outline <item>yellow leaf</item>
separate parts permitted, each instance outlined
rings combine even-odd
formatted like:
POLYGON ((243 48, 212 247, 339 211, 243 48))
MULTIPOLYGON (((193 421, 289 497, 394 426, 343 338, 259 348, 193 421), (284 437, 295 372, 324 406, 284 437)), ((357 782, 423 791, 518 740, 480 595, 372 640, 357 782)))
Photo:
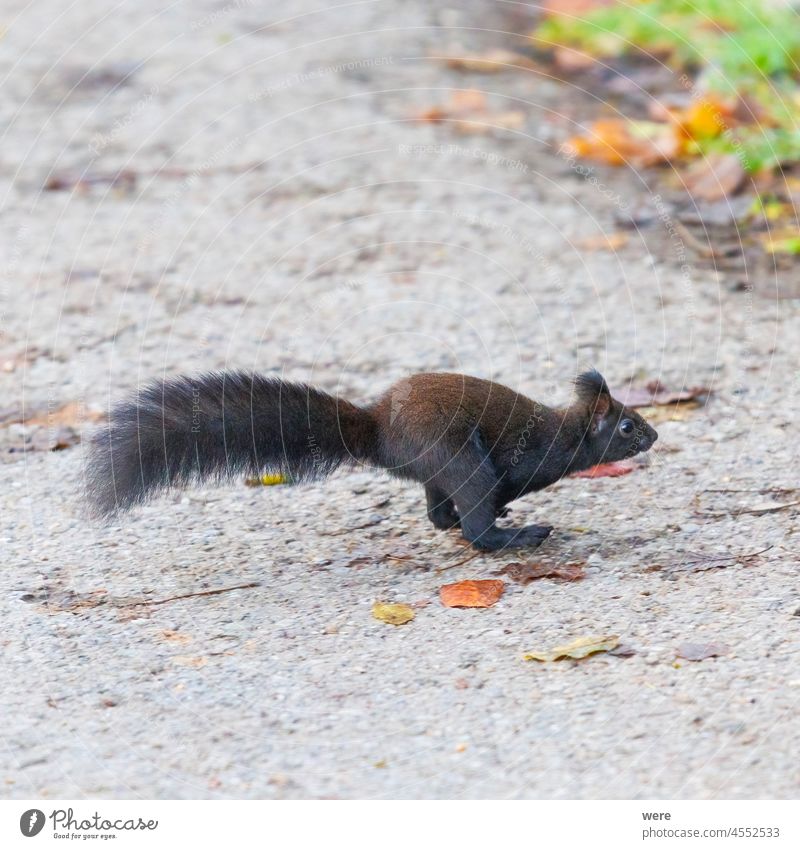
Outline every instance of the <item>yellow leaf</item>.
POLYGON ((619 638, 615 634, 605 636, 591 636, 579 638, 566 645, 556 647, 546 652, 529 652, 523 657, 527 661, 550 662, 565 658, 580 659, 597 652, 611 651, 619 645, 619 638))
POLYGON ((405 624, 409 622, 415 618, 415 614, 411 607, 405 604, 397 603, 389 603, 375 602, 372 609, 372 613, 373 617, 385 623, 397 626, 405 624))
POLYGON ((290 482, 288 478, 278 472, 273 474, 264 474, 259 477, 254 477, 245 479, 245 485, 252 487, 259 486, 271 486, 285 484, 290 482))
POLYGON ((683 117, 683 125, 688 134, 693 138, 711 138, 719 135, 726 126, 726 115, 727 111, 722 104, 706 97, 693 102, 683 117))

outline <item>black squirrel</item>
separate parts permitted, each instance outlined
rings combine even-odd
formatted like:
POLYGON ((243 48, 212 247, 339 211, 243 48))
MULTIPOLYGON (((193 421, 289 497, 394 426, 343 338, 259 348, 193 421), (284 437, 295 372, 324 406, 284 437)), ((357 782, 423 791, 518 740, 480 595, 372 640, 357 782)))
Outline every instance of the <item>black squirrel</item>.
POLYGON ((437 529, 459 528, 464 538, 483 551, 542 544, 552 526, 497 527, 496 518, 507 514, 506 504, 530 492, 544 488, 568 474, 649 450, 658 434, 639 414, 612 398, 603 376, 593 369, 576 378, 574 403, 563 409, 548 408, 497 383, 461 374, 423 373, 398 381, 371 406, 358 406, 309 386, 245 372, 212 373, 195 377, 183 376, 150 384, 137 395, 113 408, 108 424, 92 438, 87 479, 89 495, 98 514, 109 516, 140 502, 159 489, 209 479, 220 480, 243 473, 281 472, 296 481, 323 478, 343 464, 363 463, 386 469, 390 474, 424 484, 429 518, 437 529))

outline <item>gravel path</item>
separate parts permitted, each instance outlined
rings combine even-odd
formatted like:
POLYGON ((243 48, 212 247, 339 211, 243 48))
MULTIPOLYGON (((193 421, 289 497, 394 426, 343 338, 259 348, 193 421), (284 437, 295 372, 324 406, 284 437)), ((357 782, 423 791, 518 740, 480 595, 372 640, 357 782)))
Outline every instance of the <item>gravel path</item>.
POLYGON ((0 500, 3 545, 0 793, 12 797, 450 797, 629 798, 796 797, 800 788, 800 594, 797 581, 797 474, 790 461, 797 419, 797 302, 758 296, 733 275, 688 265, 668 211, 614 251, 588 248, 658 194, 665 174, 600 173, 588 179, 556 152, 573 123, 599 108, 590 96, 527 69, 487 75, 457 71, 436 58, 459 47, 478 52, 514 41, 500 31, 527 24, 503 6, 376 0, 332 7, 302 0, 284 20, 253 2, 162 4, 143 0, 109 11, 107 4, 7 3, 2 56, 2 357, 0 500), (416 371, 448 369, 492 377, 551 404, 566 401, 573 374, 594 363, 615 386, 657 378, 669 385, 711 385, 710 401, 679 420, 664 422, 650 465, 620 479, 568 480, 514 506, 513 521, 547 521, 557 528, 536 559, 588 564, 582 582, 509 584, 500 603, 488 610, 446 610, 437 599, 442 583, 491 576, 514 556, 468 556, 456 535, 438 532, 426 521, 422 491, 363 469, 340 474, 320 486, 247 488, 243 484, 174 494, 107 528, 86 521, 81 502, 82 448, 20 453, 24 438, 45 446, 56 430, 14 423, 14 409, 102 411, 110 399, 159 374, 242 366, 311 382, 358 400, 370 399, 393 380, 416 371), (542 665, 523 661, 523 654, 591 634, 618 634, 635 654, 542 665), (469 87, 486 92, 488 131, 410 119, 469 87), (396 629, 370 617, 375 600, 419 603, 415 621, 396 629), (724 655, 699 662, 675 661, 685 642, 725 644, 724 655), (254 584, 214 595, 179 596, 254 584), (743 507, 781 509, 732 515, 743 507), (772 547, 751 561, 734 557, 772 547))

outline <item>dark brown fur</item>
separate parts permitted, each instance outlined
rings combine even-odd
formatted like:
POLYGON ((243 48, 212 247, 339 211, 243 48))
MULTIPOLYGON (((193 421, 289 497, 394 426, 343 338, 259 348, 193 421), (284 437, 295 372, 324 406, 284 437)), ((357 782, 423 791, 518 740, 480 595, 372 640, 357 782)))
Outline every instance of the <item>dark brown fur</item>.
POLYGON ((438 529, 460 527, 463 536, 479 548, 492 549, 540 544, 552 527, 497 528, 495 521, 510 501, 549 485, 569 473, 648 450, 658 435, 641 417, 612 398, 602 377, 592 370, 577 378, 575 403, 563 409, 550 409, 497 383, 457 374, 420 374, 397 382, 371 406, 361 407, 306 386, 239 372, 178 379, 152 385, 112 412, 110 424, 94 438, 89 474, 90 492, 99 513, 108 514, 141 501, 159 488, 246 472, 283 471, 297 480, 322 477, 343 463, 362 462, 387 469, 390 474, 424 484, 429 518, 438 529))

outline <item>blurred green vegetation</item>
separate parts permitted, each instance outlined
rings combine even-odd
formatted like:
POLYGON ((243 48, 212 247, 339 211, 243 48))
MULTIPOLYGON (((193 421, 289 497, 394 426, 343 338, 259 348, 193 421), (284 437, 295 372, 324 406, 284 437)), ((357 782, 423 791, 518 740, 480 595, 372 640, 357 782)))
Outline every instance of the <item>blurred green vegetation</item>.
POLYGON ((730 133, 698 140, 701 152, 731 152, 738 147, 750 172, 800 160, 800 129, 796 118, 800 107, 800 14, 782 0, 641 0, 600 7, 575 18, 558 14, 544 21, 532 35, 547 46, 574 47, 596 58, 645 53, 689 74, 701 92, 740 99, 749 120, 738 121, 730 133))

